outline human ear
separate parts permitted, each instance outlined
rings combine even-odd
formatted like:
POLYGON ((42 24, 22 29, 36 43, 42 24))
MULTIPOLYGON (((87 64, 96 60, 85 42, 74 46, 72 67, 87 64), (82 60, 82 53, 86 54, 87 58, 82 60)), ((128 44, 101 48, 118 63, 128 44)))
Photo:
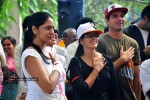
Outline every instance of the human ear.
POLYGON ((109 21, 110 20, 106 19, 106 24, 109 25, 109 21))
POLYGON ((32 30, 35 35, 37 32, 37 28, 34 26, 32 26, 32 30))
POLYGON ((79 40, 81 45, 83 45, 83 40, 81 39, 79 40))

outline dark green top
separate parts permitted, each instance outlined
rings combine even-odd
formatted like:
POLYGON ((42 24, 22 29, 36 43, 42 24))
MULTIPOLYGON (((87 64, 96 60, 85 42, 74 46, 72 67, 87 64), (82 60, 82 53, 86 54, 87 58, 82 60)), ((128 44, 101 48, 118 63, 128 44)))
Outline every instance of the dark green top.
POLYGON ((120 56, 120 47, 123 46, 124 50, 125 51, 131 47, 134 47, 135 49, 134 57, 133 57, 132 61, 129 62, 122 65, 118 69, 116 72, 117 72, 117 77, 119 84, 118 82, 119 87, 120 99, 123 100, 137 100, 133 98, 135 97, 135 95, 133 87, 134 73, 134 67, 139 65, 140 63, 140 54, 139 47, 136 41, 133 39, 123 34, 123 38, 118 40, 111 37, 109 34, 106 33, 102 35, 99 38, 98 46, 97 47, 97 51, 108 55, 111 57, 112 57, 113 61, 116 61, 120 56), (128 64, 129 63, 131 64, 128 64))

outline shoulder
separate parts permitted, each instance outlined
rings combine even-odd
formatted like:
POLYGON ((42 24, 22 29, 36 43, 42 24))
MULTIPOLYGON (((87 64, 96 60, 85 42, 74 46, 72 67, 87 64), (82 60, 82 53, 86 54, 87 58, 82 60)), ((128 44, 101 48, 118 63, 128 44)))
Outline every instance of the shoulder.
POLYGON ((137 26, 133 24, 134 25, 131 25, 123 29, 124 32, 135 31, 133 30, 137 29, 139 28, 137 26))
POLYGON ((68 45, 66 49, 68 50, 74 48, 74 47, 78 47, 79 43, 78 44, 78 40, 68 45))
POLYGON ((150 59, 148 59, 144 61, 141 63, 141 69, 145 68, 143 69, 149 69, 150 71, 150 59))
POLYGON ((21 52, 23 49, 23 44, 20 44, 15 47, 15 52, 16 50, 21 52))
POLYGON ((28 48, 24 50, 22 54, 22 58, 26 58, 28 56, 32 56, 38 58, 42 57, 40 55, 35 49, 31 48, 28 48))
POLYGON ((129 42, 134 45, 138 45, 137 41, 134 39, 124 34, 124 39, 128 41, 129 42))
POLYGON ((105 33, 101 34, 98 38, 98 41, 101 43, 106 43, 105 40, 106 42, 108 38, 109 40, 109 37, 107 33, 105 33))
POLYGON ((108 34, 109 33, 105 33, 101 34, 99 38, 107 38, 108 34))

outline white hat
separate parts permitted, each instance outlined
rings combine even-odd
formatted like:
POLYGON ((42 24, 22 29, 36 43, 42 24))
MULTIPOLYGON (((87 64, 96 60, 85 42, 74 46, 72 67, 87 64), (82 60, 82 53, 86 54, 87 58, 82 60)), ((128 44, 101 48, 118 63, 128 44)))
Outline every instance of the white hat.
POLYGON ((99 35, 103 33, 101 30, 96 30, 89 21, 88 23, 82 24, 78 27, 77 31, 77 35, 78 39, 80 39, 82 35, 87 33, 94 32, 98 33, 99 35))

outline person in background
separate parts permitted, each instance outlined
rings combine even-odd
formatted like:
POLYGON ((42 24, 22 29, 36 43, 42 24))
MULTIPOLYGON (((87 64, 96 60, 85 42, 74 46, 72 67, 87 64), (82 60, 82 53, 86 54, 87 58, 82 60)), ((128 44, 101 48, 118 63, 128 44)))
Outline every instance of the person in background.
POLYGON ((101 30, 95 30, 95 29, 89 21, 88 23, 82 24, 81 23, 77 30, 77 34, 79 41, 79 45, 76 52, 75 57, 72 58, 69 65, 71 83, 76 94, 77 95, 75 100, 119 100, 117 84, 115 73, 112 60, 107 56, 97 52, 96 49, 99 35, 103 33, 101 30))
MULTIPOLYGON (((76 41, 75 41, 67 46, 66 50, 67 50, 70 61, 72 57, 73 58, 77 49, 77 48, 79 44, 77 39, 76 41)), ((86 17, 84 17, 80 19, 76 24, 75 28, 77 31, 77 27, 78 28, 80 24, 83 24, 89 22, 92 24, 93 27, 95 25, 94 21, 90 18, 86 17)))
POLYGON ((143 61, 149 58, 150 58, 150 11, 149 13, 150 9, 150 5, 148 5, 142 10, 141 15, 141 19, 137 22, 136 23, 129 26, 123 30, 124 33, 137 41, 138 45, 139 43, 140 51, 141 61, 143 61))
MULTIPOLYGON (((23 48, 23 43, 20 44, 15 47, 14 54, 15 54, 14 59, 16 66, 16 71, 19 78, 19 79, 23 79, 23 74, 21 68, 21 56, 23 48)), ((26 94, 28 90, 27 87, 27 82, 20 80, 18 82, 18 93, 16 99, 17 100, 25 100, 26 94)), ((24 20, 22 25, 23 31, 24 34, 28 29, 27 30, 28 24, 28 22, 29 16, 26 16, 24 20)))
POLYGON ((67 52, 66 49, 57 45, 58 35, 58 31, 55 27, 54 29, 54 33, 56 33, 52 35, 51 40, 48 40, 47 45, 47 46, 51 47, 49 48, 51 51, 52 55, 58 58, 60 62, 62 62, 64 69, 67 69, 68 67, 69 61, 69 57, 67 52))
POLYGON ((72 43, 77 40, 76 30, 73 28, 70 28, 66 29, 63 33, 63 40, 65 45, 65 49, 70 43, 72 43))
POLYGON ((6 55, 6 62, 8 66, 9 72, 9 76, 7 80, 4 80, 3 84, 2 95, 2 100, 15 100, 18 92, 18 82, 17 78, 18 78, 15 67, 17 66, 15 66, 14 57, 14 50, 16 45, 16 41, 15 38, 14 38, 10 36, 6 36, 6 37, 2 39, 1 43, 3 47, 4 51, 6 55))
POLYGON ((124 7, 122 7, 122 5, 117 4, 114 4, 110 5, 106 8, 104 13, 106 22, 109 28, 108 32, 104 34, 99 37, 99 43, 98 41, 97 51, 101 53, 109 55, 113 60, 113 62, 117 75, 118 84, 120 100, 141 100, 141 94, 140 92, 141 88, 139 72, 140 66, 140 52, 138 43, 135 40, 124 34, 123 34, 122 30, 124 26, 125 20, 125 15, 128 11, 128 9, 124 7))
POLYGON ((2 88, 3 76, 2 67, 2 63, 1 65, 3 57, 3 56, 1 52, 0 53, 0 100, 1 100, 1 96, 2 88))
MULTIPOLYGON (((144 7, 143 11, 142 9, 140 20, 133 24, 132 24, 123 30, 124 33, 132 38, 136 40, 139 45, 140 49, 140 53, 141 61, 143 62, 145 60, 150 58, 150 11, 149 13, 150 9, 150 5, 146 5, 148 6, 144 7)), ((141 96, 142 100, 146 100, 144 98, 143 92, 141 92, 141 96)))
POLYGON ((25 81, 21 81, 23 80, 23 76, 21 68, 21 55, 23 48, 23 44, 22 43, 18 45, 15 47, 14 55, 15 53, 14 59, 16 66, 16 70, 18 77, 18 93, 16 99, 17 100, 25 100, 26 94, 28 90, 27 87, 27 83, 25 81))
POLYGON ((3 49, 0 43, 0 100, 1 100, 1 96, 2 88, 2 83, 4 79, 5 76, 3 74, 5 73, 1 70, 4 68, 8 68, 6 62, 6 60, 4 54, 3 49))
POLYGON ((46 44, 48 40, 51 40, 52 36, 54 33, 54 24, 52 16, 49 13, 45 12, 36 12, 31 15, 27 21, 28 25, 27 31, 25 31, 24 36, 23 48, 23 52, 21 56, 21 60, 22 70, 25 78, 29 78, 33 80, 26 80, 28 88, 27 97, 26 95, 26 100, 67 100, 65 96, 64 89, 62 85, 61 84, 65 82, 65 80, 66 74, 62 64, 54 57, 52 55, 47 49, 47 48, 46 44))
MULTIPOLYGON (((2 86, 3 88, 2 83, 3 81, 8 79, 8 67, 6 63, 6 60, 4 52, 1 44, 0 45, 0 69, 1 67, 0 72, 0 82, 1 80, 0 85, 0 100, 1 100, 2 86)), ((0 41, 1 41, 1 40, 0 39, 0 41)))
POLYGON ((146 60, 141 63, 140 72, 140 77, 142 86, 143 92, 145 96, 145 100, 150 100, 150 59, 148 59, 146 60))

